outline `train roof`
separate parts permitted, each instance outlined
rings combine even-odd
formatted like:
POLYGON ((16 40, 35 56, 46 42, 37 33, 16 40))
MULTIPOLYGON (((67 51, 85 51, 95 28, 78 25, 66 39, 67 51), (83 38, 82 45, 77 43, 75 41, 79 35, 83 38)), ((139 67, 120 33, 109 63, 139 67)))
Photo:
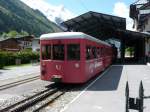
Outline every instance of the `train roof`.
POLYGON ((106 45, 111 46, 111 45, 105 42, 95 38, 91 36, 81 32, 60 32, 58 33, 53 33, 45 34, 41 35, 40 40, 45 40, 60 39, 87 39, 98 43, 102 43, 106 45))

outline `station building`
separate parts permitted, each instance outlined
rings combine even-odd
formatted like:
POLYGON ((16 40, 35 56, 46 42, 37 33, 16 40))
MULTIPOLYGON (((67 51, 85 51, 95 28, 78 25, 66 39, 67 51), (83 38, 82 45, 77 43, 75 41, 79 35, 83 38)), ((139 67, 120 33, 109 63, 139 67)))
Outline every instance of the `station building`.
MULTIPOLYGON (((134 22, 133 27, 137 30, 135 31, 142 32, 148 34, 150 34, 150 0, 138 0, 138 1, 130 5, 130 16, 133 20, 134 22)), ((146 38, 145 41, 145 55, 148 59, 149 63, 150 61, 150 38, 146 38)))
MULTIPOLYGON (((147 61, 147 56, 145 53, 147 49, 145 48, 147 40, 149 40, 150 36, 148 33, 131 31, 127 30, 126 29, 126 19, 121 17, 114 16, 91 11, 88 12, 83 14, 79 16, 69 20, 62 23, 63 26, 67 28, 67 31, 73 31, 82 32, 92 36, 101 40, 106 41, 110 39, 119 41, 121 44, 119 49, 120 51, 120 57, 118 60, 119 63, 130 63, 128 62, 135 63, 146 63, 147 61), (133 58, 126 58, 125 55, 125 51, 127 47, 131 47, 134 48, 133 58)), ((149 49, 148 53, 150 51, 149 49)))

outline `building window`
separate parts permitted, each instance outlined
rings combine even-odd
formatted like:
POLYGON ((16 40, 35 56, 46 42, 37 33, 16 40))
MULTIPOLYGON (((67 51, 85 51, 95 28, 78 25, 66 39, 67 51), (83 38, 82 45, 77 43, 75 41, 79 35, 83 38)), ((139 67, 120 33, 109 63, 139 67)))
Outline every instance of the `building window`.
POLYGON ((67 46, 67 59, 70 60, 80 60, 80 45, 78 44, 70 44, 68 45, 67 46))

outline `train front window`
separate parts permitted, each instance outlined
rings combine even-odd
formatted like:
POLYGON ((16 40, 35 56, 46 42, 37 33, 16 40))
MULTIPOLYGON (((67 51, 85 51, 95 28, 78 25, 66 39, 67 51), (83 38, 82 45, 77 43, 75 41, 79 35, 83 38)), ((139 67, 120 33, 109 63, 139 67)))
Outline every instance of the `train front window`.
POLYGON ((51 45, 44 45, 46 46, 42 46, 42 59, 44 60, 51 59, 51 45))
POLYGON ((64 60, 64 45, 53 45, 53 60, 64 60))
POLYGON ((67 46, 67 59, 70 60, 80 60, 80 45, 78 44, 70 44, 68 45, 67 46))

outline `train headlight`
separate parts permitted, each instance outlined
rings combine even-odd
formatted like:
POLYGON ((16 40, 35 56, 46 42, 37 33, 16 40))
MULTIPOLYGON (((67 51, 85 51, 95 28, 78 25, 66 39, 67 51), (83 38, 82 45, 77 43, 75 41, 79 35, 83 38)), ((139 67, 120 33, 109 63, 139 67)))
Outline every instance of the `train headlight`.
POLYGON ((45 75, 46 72, 44 67, 42 65, 41 71, 41 75, 45 75))
POLYGON ((42 70, 41 73, 41 75, 45 75, 45 70, 42 70))
POLYGON ((42 62, 42 66, 45 67, 46 66, 45 62, 42 62))
POLYGON ((46 67, 45 69, 46 65, 43 61, 42 63, 41 70, 41 74, 44 75, 46 74, 46 67))
POLYGON ((80 67, 79 63, 75 63, 75 68, 79 68, 80 67))

